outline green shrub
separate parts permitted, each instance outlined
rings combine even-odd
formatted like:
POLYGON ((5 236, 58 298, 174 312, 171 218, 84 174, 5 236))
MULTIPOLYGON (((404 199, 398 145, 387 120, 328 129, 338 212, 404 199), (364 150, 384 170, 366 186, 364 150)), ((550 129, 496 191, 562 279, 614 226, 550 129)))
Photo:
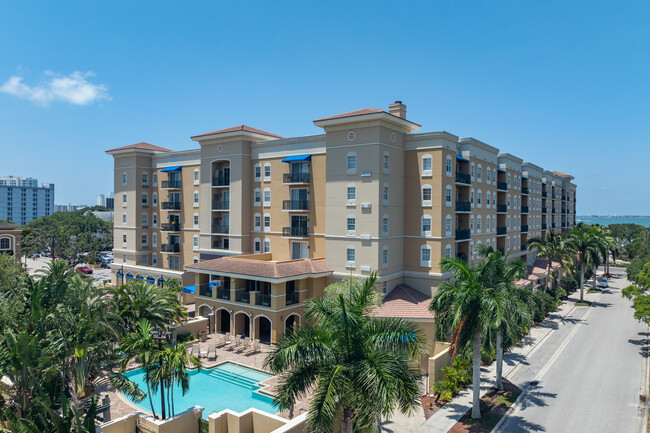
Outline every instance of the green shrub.
POLYGON ((565 276, 563 277, 562 277, 559 284, 562 289, 567 293, 571 293, 577 290, 578 286, 578 281, 574 278, 570 276, 565 276))
POLYGON ((202 418, 200 419, 199 420, 199 433, 209 433, 209 424, 207 420, 202 418))
POLYGON ((451 366, 442 368, 442 370, 446 375, 444 379, 435 383, 433 387, 435 393, 438 394, 438 399, 447 401, 451 401, 453 396, 464 388, 472 379, 471 359, 458 356, 453 362, 451 366))
POLYGON ((178 335, 176 338, 177 345, 178 344, 185 343, 193 341, 196 339, 191 332, 188 334, 178 335))
POLYGON ((552 311, 555 311, 556 307, 556 301, 552 296, 547 293, 539 291, 533 295, 534 299, 533 317, 535 322, 539 322, 543 321, 547 314, 552 311))

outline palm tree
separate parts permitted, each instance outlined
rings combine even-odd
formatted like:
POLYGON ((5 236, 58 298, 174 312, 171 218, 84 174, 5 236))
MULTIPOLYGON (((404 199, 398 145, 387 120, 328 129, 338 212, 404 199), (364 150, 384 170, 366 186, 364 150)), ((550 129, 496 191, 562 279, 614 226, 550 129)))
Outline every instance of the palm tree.
POLYGON ((570 273, 570 251, 569 246, 561 234, 556 234, 549 232, 545 238, 529 238, 527 242, 529 249, 533 248, 537 249, 537 256, 547 260, 547 274, 545 292, 550 289, 550 281, 552 277, 552 260, 558 260, 560 264, 566 271, 570 273))
POLYGON ((505 292, 489 286, 492 276, 493 269, 489 267, 483 267, 479 265, 468 265, 464 260, 456 258, 441 258, 439 267, 445 272, 451 272, 454 276, 454 281, 442 283, 432 300, 429 308, 435 313, 437 339, 444 340, 448 330, 452 330, 451 343, 452 358, 456 355, 459 348, 471 343, 473 347, 472 362, 472 377, 473 399, 472 418, 477 419, 481 417, 480 406, 480 377, 481 343, 482 335, 489 329, 494 329, 500 324, 499 319, 504 313, 503 309, 505 292))
POLYGON ((200 370, 201 366, 201 361, 188 353, 185 343, 181 343, 165 349, 163 353, 163 357, 164 363, 167 367, 167 373, 169 374, 168 383, 168 389, 171 389, 169 400, 171 403, 171 413, 173 417, 175 415, 174 400, 174 385, 180 385, 183 396, 189 389, 189 376, 186 370, 189 366, 200 370))
POLYGON ((603 245, 602 231, 598 227, 585 225, 583 222, 577 224, 575 228, 566 233, 567 241, 574 253, 576 259, 576 263, 580 269, 580 302, 584 302, 584 278, 586 265, 591 262, 599 262, 598 257, 602 255, 603 245))
POLYGON ((390 417, 396 408, 409 413, 419 405, 418 381, 421 377, 416 362, 418 357, 424 354, 425 338, 421 330, 416 324, 397 318, 372 318, 373 300, 376 296, 375 284, 378 276, 375 272, 363 282, 358 280, 345 291, 332 292, 323 298, 310 299, 305 305, 305 317, 310 324, 287 333, 276 345, 265 361, 265 365, 276 374, 281 374, 276 401, 280 410, 292 408, 297 399, 312 390, 313 396, 308 415, 308 430, 315 432, 331 432, 336 419, 341 418, 341 431, 350 433, 355 429, 362 431, 376 430, 379 416, 390 417))

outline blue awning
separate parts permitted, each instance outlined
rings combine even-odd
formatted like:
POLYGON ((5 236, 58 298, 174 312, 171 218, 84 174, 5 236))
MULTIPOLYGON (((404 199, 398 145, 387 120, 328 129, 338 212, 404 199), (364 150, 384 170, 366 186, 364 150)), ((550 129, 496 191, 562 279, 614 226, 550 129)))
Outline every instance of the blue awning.
POLYGON ((501 173, 505 173, 505 170, 503 170, 499 168, 499 169, 496 170, 501 173))
POLYGON ((457 155, 456 158, 457 159, 462 161, 469 162, 469 160, 460 156, 457 155))
POLYGON ((136 279, 139 280, 144 280, 144 277, 140 276, 137 276, 136 279))
POLYGON ((118 272, 116 273, 116 277, 121 277, 124 275, 122 273, 118 272))
POLYGON ((221 284, 221 282, 219 281, 211 281, 209 284, 210 287, 220 286, 221 284))
POLYGON ((195 286, 193 285, 191 286, 185 286, 182 290, 183 293, 195 293, 195 286))
POLYGON ((126 275, 126 278, 129 279, 133 279, 133 276, 131 275, 126 275))
POLYGON ((311 154, 306 154, 304 155, 298 155, 286 157, 286 158, 281 161, 283 162, 296 162, 311 161, 311 154))
POLYGON ((175 166, 171 167, 168 167, 161 170, 161 172, 169 172, 180 171, 182 170, 182 166, 175 166))
POLYGON ((156 282, 155 281, 155 279, 153 278, 146 278, 146 281, 152 283, 156 282))

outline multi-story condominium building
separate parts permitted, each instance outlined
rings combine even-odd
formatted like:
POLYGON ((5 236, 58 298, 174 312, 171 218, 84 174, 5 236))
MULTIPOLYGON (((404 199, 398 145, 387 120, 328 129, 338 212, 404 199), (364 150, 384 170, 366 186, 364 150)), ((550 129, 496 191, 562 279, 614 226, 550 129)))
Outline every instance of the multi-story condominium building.
POLYGON ((526 250, 526 238, 564 230, 575 224, 575 185, 569 175, 544 169, 473 138, 460 138, 447 132, 416 133, 421 125, 406 119, 406 107, 398 101, 387 110, 365 109, 314 120, 324 133, 318 135, 286 138, 244 125, 192 136, 199 149, 176 152, 143 142, 106 151, 114 158, 115 186, 114 282, 120 283, 131 277, 155 281, 174 277, 195 286, 197 313, 211 317, 210 330, 249 335, 266 341, 278 338, 286 329, 302 322, 302 307, 306 299, 323 294, 324 287, 349 275, 363 277, 380 270, 379 285, 392 303, 377 314, 398 314, 416 321, 432 322, 425 304, 440 283, 451 277, 437 266, 442 257, 456 256, 475 261, 474 247, 481 244, 496 248, 513 257, 535 262, 535 252, 526 250))
POLYGON ((43 184, 40 188, 38 185, 38 179, 26 177, 5 176, 0 178, 0 220, 10 221, 16 224, 23 225, 31 221, 40 217, 52 214, 54 211, 54 184, 43 184))
POLYGON ((21 248, 21 242, 22 230, 18 229, 16 224, 0 221, 0 254, 8 254, 16 256, 16 260, 20 260, 21 248))

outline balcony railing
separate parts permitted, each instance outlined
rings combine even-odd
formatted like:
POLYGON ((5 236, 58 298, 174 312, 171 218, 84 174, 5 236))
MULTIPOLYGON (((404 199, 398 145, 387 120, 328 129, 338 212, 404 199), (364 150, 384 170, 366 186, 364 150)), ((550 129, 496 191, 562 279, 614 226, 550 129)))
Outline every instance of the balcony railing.
POLYGON ((212 224, 212 233, 214 234, 218 233, 219 234, 229 234, 229 225, 226 225, 212 224))
POLYGON ((272 295, 268 294, 257 293, 256 296, 255 305, 266 307, 270 307, 271 305, 271 296, 272 295))
POLYGON ((505 256, 505 252, 504 248, 497 248, 498 251, 501 252, 502 255, 505 256))
POLYGON ((471 184, 471 176, 468 174, 457 172, 456 173, 456 183, 459 183, 469 185, 471 184))
POLYGON ((199 284, 199 295, 201 296, 208 297, 212 298, 212 287, 208 284, 210 283, 202 283, 204 284, 199 284))
POLYGON ((562 195, 561 197, 562 201, 567 201, 567 196, 562 195))
POLYGON ((524 187, 522 186, 521 190, 522 194, 524 194, 528 195, 529 193, 529 189, 528 187, 524 187))
POLYGON ((504 226, 499 226, 501 227, 497 227, 497 232, 495 233, 499 236, 500 235, 506 235, 507 231, 506 227, 504 226))
POLYGON ((527 225, 522 225, 521 228, 521 232, 523 233, 527 233, 529 228, 529 226, 527 225))
POLYGON ((217 290, 217 298, 224 300, 230 300, 231 295, 230 294, 231 290, 228 288, 218 287, 217 290))
POLYGON ((287 306, 289 305, 293 305, 299 303, 299 293, 294 291, 295 292, 292 292, 286 293, 285 301, 287 306))
POLYGON ((566 209, 562 209, 561 212, 562 214, 566 214, 567 213, 566 209))
POLYGON ((471 210, 471 203, 467 201, 457 201, 456 204, 456 212, 470 212, 471 210))
POLYGON ((542 192, 542 197, 545 198, 547 198, 548 193, 545 191, 542 192))
POLYGON ((552 199, 556 199, 556 194, 554 193, 552 193, 552 199))
POLYGON ((161 247, 161 252, 172 253, 179 253, 180 251, 180 245, 179 243, 175 243, 173 244, 162 244, 161 247))
POLYGON ((521 206, 521 211, 522 213, 526 213, 526 215, 529 211, 529 207, 527 206, 521 206))
POLYGON ((179 201, 171 201, 167 202, 161 202, 161 208, 164 210, 180 210, 181 208, 181 202, 179 201))
POLYGON ((547 214, 547 208, 542 208, 541 212, 543 213, 541 214, 547 214))
POLYGON ((562 223, 561 226, 562 228, 566 228, 567 226, 567 224, 566 223, 562 223))
POLYGON ((552 223, 552 228, 555 229, 556 228, 556 224, 554 223, 552 223))
POLYGON ((166 181, 162 181, 161 184, 161 189, 180 189, 181 187, 181 180, 176 180, 168 181, 170 180, 166 181))
POLYGON ((470 234, 470 229, 456 229, 455 240, 459 241, 463 240, 467 240, 470 239, 471 233, 470 234))
POLYGON ((212 210, 229 210, 229 201, 219 200, 213 200, 212 203, 212 210))
POLYGON ((161 231, 166 232, 177 232, 181 230, 181 224, 177 222, 173 222, 171 223, 162 223, 161 226, 161 231))
POLYGON ((218 249, 229 250, 229 247, 221 240, 214 240, 212 243, 212 249, 218 249))
POLYGON ((507 206, 504 204, 497 204, 497 213, 506 213, 507 211, 507 206))
POLYGON ((250 304, 250 293, 245 291, 240 291, 236 292, 236 302, 250 304))
POLYGON ((230 184, 230 178, 225 176, 217 176, 212 178, 212 186, 229 186, 230 184))
POLYGON ((507 191, 508 187, 506 182, 497 182, 497 190, 507 191))
POLYGON ((309 201, 307 200, 283 200, 283 210, 309 210, 309 201))
POLYGON ((306 227, 283 227, 283 237, 308 237, 308 228, 306 227))
POLYGON ((283 176, 283 183, 309 183, 310 179, 310 173, 285 173, 283 176))
POLYGON ((554 214, 556 213, 556 209, 554 208, 551 209, 553 215, 554 214))
POLYGON ((542 225, 542 230, 546 230, 547 229, 547 225, 548 224, 544 223, 542 225))
POLYGON ((527 251, 527 246, 524 244, 522 244, 521 247, 521 251, 527 251))

